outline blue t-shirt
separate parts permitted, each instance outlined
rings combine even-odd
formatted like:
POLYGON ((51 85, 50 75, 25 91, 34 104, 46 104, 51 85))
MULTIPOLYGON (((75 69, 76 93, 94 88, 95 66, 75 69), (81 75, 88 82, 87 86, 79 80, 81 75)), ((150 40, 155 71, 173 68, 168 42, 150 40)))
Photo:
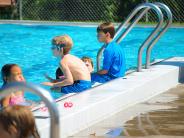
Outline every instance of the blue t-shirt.
POLYGON ((103 53, 104 57, 103 62, 103 70, 108 70, 108 74, 107 75, 117 78, 118 77, 123 77, 125 74, 125 55, 123 49, 115 42, 113 41, 109 43, 105 49, 103 53))

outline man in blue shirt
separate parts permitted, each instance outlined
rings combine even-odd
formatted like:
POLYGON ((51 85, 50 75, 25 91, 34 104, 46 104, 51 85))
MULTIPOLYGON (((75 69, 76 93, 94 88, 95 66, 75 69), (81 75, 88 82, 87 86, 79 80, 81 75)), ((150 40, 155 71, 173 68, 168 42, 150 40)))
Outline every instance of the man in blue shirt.
POLYGON ((92 82, 98 82, 103 83, 119 77, 123 77, 125 74, 125 57, 123 49, 114 41, 113 42, 113 38, 115 34, 115 29, 112 23, 107 22, 100 24, 97 28, 97 37, 99 42, 103 42, 105 45, 105 49, 103 53, 104 58, 103 61, 103 66, 102 70, 92 74, 91 78, 92 80, 92 82))

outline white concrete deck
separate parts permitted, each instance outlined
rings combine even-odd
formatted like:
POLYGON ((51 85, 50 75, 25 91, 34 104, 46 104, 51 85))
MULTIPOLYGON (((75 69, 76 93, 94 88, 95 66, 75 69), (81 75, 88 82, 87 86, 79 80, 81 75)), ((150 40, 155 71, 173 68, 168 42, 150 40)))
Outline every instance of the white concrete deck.
MULTIPOLYGON (((62 100, 57 103, 60 114, 60 137, 63 138, 71 136, 84 129, 118 112, 138 103, 142 102, 171 88, 177 85, 179 81, 179 79, 184 78, 183 68, 184 66, 184 58, 173 58, 160 63, 157 65, 153 65, 150 69, 144 70, 141 72, 134 72, 122 78, 117 79, 84 92, 70 97, 62 100), (73 106, 70 108, 63 107, 65 102, 72 102, 73 106)), ((38 110, 33 113, 36 117, 37 126, 40 132, 42 138, 49 138, 49 132, 50 120, 49 115, 47 111, 38 110)))

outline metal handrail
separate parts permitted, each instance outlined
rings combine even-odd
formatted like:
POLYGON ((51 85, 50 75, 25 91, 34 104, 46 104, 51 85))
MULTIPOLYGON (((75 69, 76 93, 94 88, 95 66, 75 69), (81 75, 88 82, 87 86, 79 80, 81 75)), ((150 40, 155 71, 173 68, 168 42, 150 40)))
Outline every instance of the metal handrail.
POLYGON ((99 50, 97 54, 97 61, 96 59, 97 65, 97 71, 101 70, 100 69, 100 61, 103 50, 104 52, 105 46, 104 44, 99 50))
POLYGON ((152 4, 149 5, 153 8, 151 9, 154 9, 157 14, 158 14, 159 22, 154 30, 144 42, 139 49, 138 54, 138 65, 137 70, 139 73, 142 69, 142 56, 144 48, 147 46, 154 37, 160 30, 161 26, 162 28, 163 20, 163 15, 160 9, 156 5, 152 4))
MULTIPOLYGON (((145 3, 137 6, 136 7, 133 11, 128 17, 125 21, 125 22, 121 24, 118 28, 114 38, 114 41, 116 38, 121 32, 124 26, 126 26, 131 19, 141 10, 144 9, 134 20, 126 29, 120 36, 116 41, 118 44, 122 40, 141 18, 147 11, 151 9, 155 10, 158 16, 159 22, 156 27, 155 29, 146 40, 141 46, 139 49, 138 62, 138 71, 141 71, 142 65, 142 53, 144 48, 151 40, 154 36, 159 30, 160 29, 163 22, 163 15, 161 11, 155 4, 149 3, 145 3)), ((100 68, 100 57, 102 53, 105 48, 103 45, 98 52, 97 57, 97 72, 100 68)))
POLYGON ((159 33, 152 41, 148 47, 146 53, 146 68, 147 70, 150 66, 150 61, 151 51, 156 42, 160 39, 160 38, 168 29, 172 23, 172 13, 168 7, 168 6, 162 3, 157 2, 153 3, 155 4, 160 8, 162 9, 166 12, 168 21, 164 27, 159 33))
POLYGON ((148 9, 149 11, 151 7, 149 6, 150 2, 149 4, 147 3, 143 4, 138 5, 128 17, 124 23, 120 25, 120 27, 118 28, 114 38, 115 40, 116 38, 121 32, 123 28, 127 25, 129 26, 125 29, 125 31, 118 37, 120 38, 117 38, 116 42, 119 43, 120 43, 123 38, 128 34, 135 25, 143 16, 147 11, 148 13, 148 9), (141 9, 142 11, 138 14, 140 15, 137 15, 136 19, 134 19, 132 23, 128 25, 128 24, 130 21, 141 9))
MULTIPOLYGON (((139 10, 142 10, 140 9, 138 10, 137 8, 138 11, 136 11, 134 9, 134 12, 130 14, 124 22, 125 23, 120 24, 116 31, 116 33, 113 40, 117 39, 116 38, 122 30, 129 22, 135 15, 139 10)), ((97 54, 97 71, 101 70, 100 69, 100 60, 103 50, 104 52, 105 46, 104 44, 99 50, 97 54)), ((132 25, 129 25, 122 35, 120 36, 116 42, 119 43, 123 38, 130 30, 129 28, 132 26, 132 28, 134 24, 130 24, 132 25)), ((144 11, 140 13, 137 17, 141 17, 140 18, 150 9, 148 6, 144 11)))
POLYGON ((23 5, 22 0, 17 1, 19 2, 19 20, 23 20, 23 15, 22 17, 23 14, 22 13, 23 9, 22 11, 23 7, 23 5))
POLYGON ((50 134, 50 138, 58 138, 60 137, 59 120, 59 113, 56 105, 53 99, 47 90, 44 89, 36 85, 28 83, 14 82, 16 83, 10 83, 2 88, 0 90, 0 96, 1 98, 6 96, 12 93, 12 91, 28 91, 33 93, 41 97, 41 98, 45 104, 47 106, 50 113, 51 119, 50 134))

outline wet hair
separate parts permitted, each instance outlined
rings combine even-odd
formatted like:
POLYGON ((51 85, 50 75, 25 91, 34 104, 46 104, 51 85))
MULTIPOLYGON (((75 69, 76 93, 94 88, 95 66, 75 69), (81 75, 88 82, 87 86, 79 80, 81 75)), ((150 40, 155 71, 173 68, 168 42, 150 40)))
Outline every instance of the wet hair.
POLYGON ((113 38, 115 34, 115 30, 114 25, 110 22, 106 22, 101 24, 97 27, 97 32, 100 33, 98 32, 102 32, 106 34, 107 33, 109 33, 111 38, 113 38))
POLYGON ((71 49, 73 45, 73 41, 72 41, 71 37, 70 37, 67 35, 60 35, 62 36, 57 36, 52 39, 52 44, 54 44, 60 48, 60 49, 63 48, 63 53, 64 55, 68 54, 71 49))
POLYGON ((63 76, 64 74, 60 68, 61 67, 58 67, 55 73, 56 79, 60 79, 60 76, 63 76))
POLYGON ((19 138, 30 138, 32 136, 34 138, 40 138, 39 134, 37 130, 35 120, 33 115, 29 108, 28 108, 25 106, 18 105, 14 105, 12 106, 8 106, 0 110, 0 123, 5 131, 6 131, 10 134, 14 133, 13 132, 13 130, 17 130, 14 132, 17 132, 19 138))
POLYGON ((87 61, 91 63, 92 67, 94 67, 92 59, 88 57, 85 56, 80 59, 84 62, 86 62, 87 61))
POLYGON ((7 76, 8 78, 11 74, 11 69, 15 66, 19 66, 16 64, 6 64, 2 67, 1 72, 1 74, 3 82, 3 84, 4 86, 7 82, 7 76))

